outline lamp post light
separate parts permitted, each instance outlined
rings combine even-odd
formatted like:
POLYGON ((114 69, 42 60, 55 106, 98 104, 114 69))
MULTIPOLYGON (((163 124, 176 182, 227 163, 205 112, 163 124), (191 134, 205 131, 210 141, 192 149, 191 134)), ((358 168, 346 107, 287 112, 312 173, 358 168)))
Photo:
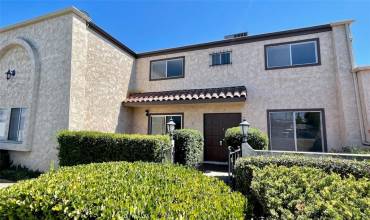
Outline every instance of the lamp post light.
POLYGON ((240 128, 242 133, 243 139, 242 138, 242 143, 246 143, 247 142, 248 132, 250 125, 245 119, 239 124, 240 126, 240 128))
POLYGON ((172 116, 169 121, 169 122, 166 123, 166 128, 167 132, 170 136, 171 142, 171 160, 174 164, 174 146, 173 131, 174 133, 176 123, 173 121, 172 116))

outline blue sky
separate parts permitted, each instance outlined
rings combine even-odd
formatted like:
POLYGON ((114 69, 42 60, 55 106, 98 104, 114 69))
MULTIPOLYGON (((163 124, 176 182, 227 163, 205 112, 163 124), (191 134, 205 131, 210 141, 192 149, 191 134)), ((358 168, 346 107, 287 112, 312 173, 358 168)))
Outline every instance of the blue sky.
POLYGON ((93 21, 130 48, 137 52, 141 52, 223 39, 223 36, 228 34, 247 31, 250 35, 323 24, 346 19, 355 19, 352 29, 354 40, 354 50, 357 65, 370 65, 370 0, 317 0, 293 1, 271 0, 217 1, 213 0, 191 1, 153 1, 97 0, 62 1, 58 0, 36 0, 32 1, 28 0, 18 1, 0 0, 0 27, 2 27, 22 21, 73 5, 89 13, 93 21))

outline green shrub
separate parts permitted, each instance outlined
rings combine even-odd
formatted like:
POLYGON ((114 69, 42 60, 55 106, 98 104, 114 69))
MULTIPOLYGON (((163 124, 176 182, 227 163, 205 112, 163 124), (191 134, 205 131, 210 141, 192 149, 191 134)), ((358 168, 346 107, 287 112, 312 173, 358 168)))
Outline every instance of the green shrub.
POLYGON ((84 131, 62 131, 58 133, 59 151, 59 155, 60 165, 70 165, 85 164, 95 162, 122 161, 139 161, 161 162, 161 161, 170 159, 170 140, 168 136, 158 135, 121 134, 108 133, 84 131))
POLYGON ((111 162, 106 163, 83 165, 68 167, 64 167, 57 171, 41 175, 38 179, 24 181, 7 188, 0 190, 0 219, 116 219, 243 219, 246 200, 240 193, 234 192, 225 184, 215 178, 208 177, 193 169, 175 165, 138 162, 133 163, 125 162, 111 162))
POLYGON ((360 154, 370 154, 370 148, 364 148, 357 146, 346 146, 342 148, 343 153, 360 154))
MULTIPOLYGON (((268 136, 260 130, 256 128, 249 128, 248 133, 248 137, 247 141, 248 143, 253 149, 258 150, 264 150, 268 149, 268 136)), ((240 127, 234 127, 226 130, 225 137, 225 141, 227 145, 228 146, 232 146, 233 148, 238 147, 240 147, 242 143, 242 133, 240 129, 240 127)))
POLYGON ((351 174, 348 178, 342 179, 340 175, 336 174, 328 174, 320 169, 294 166, 289 168, 282 166, 271 165, 267 166, 255 173, 251 186, 254 194, 264 209, 265 213, 269 218, 276 219, 370 219, 370 181, 366 178, 356 180, 351 174))
POLYGON ((345 159, 341 159, 328 157, 313 157, 294 155, 295 156, 287 155, 277 155, 273 156, 254 156, 241 158, 237 160, 235 168, 235 186, 237 190, 244 193, 248 193, 249 188, 256 168, 262 168, 269 165, 274 165, 290 167, 294 166, 307 167, 318 168, 328 173, 333 172, 345 177, 352 175, 356 178, 360 178, 365 177, 370 178, 370 163, 366 161, 358 161, 345 159))
POLYGON ((181 164, 189 166, 196 166, 202 161, 203 143, 203 139, 201 134, 198 130, 188 129, 183 129, 179 130, 175 130, 174 132, 175 148, 175 162, 181 164))
POLYGON ((0 179, 4 179, 13 181, 17 181, 22 180, 34 178, 38 177, 38 176, 42 173, 38 171, 34 171, 20 165, 11 165, 10 167, 6 169, 0 170, 0 179))

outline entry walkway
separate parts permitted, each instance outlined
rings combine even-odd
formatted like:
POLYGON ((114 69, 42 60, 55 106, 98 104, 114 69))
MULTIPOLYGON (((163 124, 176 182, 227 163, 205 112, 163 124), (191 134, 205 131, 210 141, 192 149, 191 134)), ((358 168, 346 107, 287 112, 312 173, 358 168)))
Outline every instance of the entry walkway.
POLYGON ((15 183, 7 180, 1 179, 0 180, 0 189, 3 188, 10 186, 14 184, 15 183))
POLYGON ((228 183, 229 180, 227 170, 227 165, 220 165, 206 164, 202 164, 202 165, 200 168, 201 171, 207 176, 215 177, 218 178, 226 183, 228 183))

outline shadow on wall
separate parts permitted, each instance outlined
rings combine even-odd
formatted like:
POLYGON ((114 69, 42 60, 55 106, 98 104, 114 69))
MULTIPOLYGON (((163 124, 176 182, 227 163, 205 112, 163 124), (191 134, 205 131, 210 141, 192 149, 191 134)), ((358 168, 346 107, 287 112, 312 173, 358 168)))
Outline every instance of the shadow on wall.
POLYGON ((121 104, 118 116, 117 123, 115 131, 115 133, 132 133, 131 127, 132 115, 132 108, 126 107, 125 107, 122 105, 121 104))

